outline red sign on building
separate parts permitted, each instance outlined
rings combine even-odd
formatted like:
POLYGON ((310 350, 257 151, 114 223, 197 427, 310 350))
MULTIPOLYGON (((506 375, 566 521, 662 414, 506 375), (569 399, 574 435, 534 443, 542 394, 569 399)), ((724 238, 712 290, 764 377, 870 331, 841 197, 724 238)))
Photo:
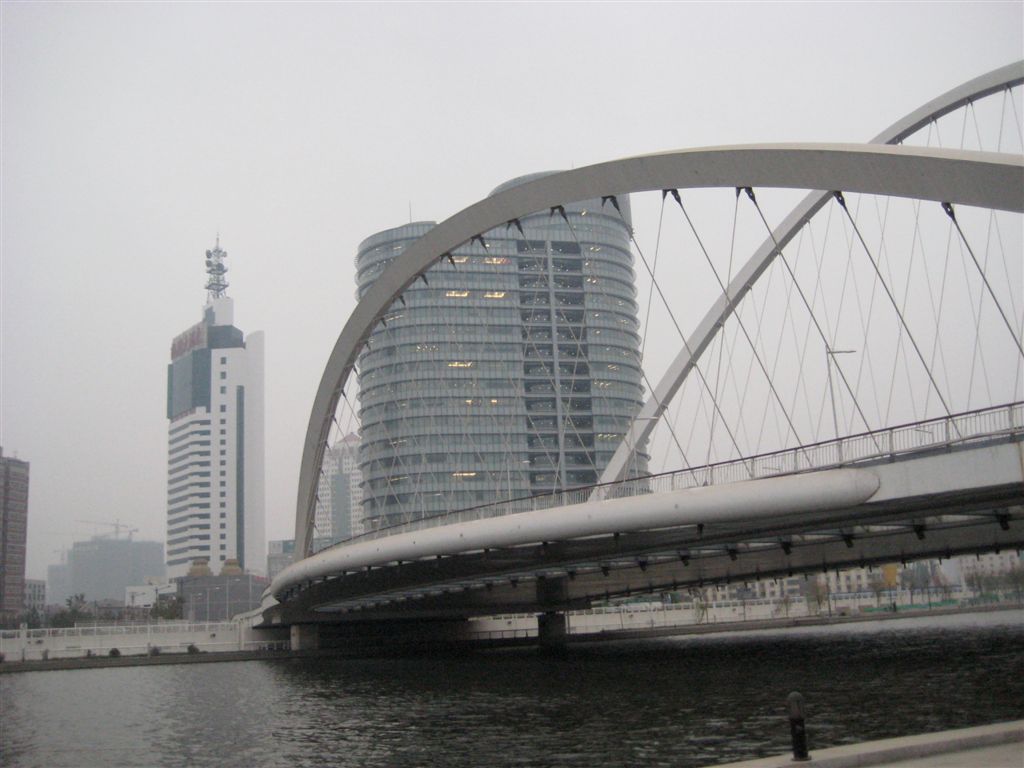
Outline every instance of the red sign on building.
POLYGON ((171 357, 172 361, 197 348, 204 348, 207 344, 207 325, 201 321, 173 339, 171 349, 171 357))

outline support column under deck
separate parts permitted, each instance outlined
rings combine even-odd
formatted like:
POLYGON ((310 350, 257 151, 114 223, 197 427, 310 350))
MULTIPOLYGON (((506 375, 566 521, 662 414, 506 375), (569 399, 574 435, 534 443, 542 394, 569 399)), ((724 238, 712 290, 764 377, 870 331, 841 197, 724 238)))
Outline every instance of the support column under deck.
POLYGON ((538 639, 542 649, 564 649, 568 642, 568 621, 565 613, 550 611, 537 615, 538 629, 538 639))
POLYGON ((292 651, 307 650, 318 650, 320 647, 320 629, 319 625, 313 624, 295 624, 290 627, 290 648, 292 651))

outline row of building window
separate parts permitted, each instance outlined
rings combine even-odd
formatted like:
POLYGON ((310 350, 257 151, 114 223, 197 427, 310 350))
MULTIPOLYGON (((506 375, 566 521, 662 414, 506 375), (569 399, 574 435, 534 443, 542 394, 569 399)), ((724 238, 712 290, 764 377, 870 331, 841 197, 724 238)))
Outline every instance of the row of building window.
POLYGON ((391 382, 374 387, 366 392, 360 392, 359 399, 365 409, 383 406, 389 410, 427 407, 433 404, 440 406, 452 398, 443 398, 448 394, 458 393, 455 399, 467 404, 474 404, 467 401, 516 398, 524 395, 553 393, 557 390, 563 394, 585 394, 595 389, 607 394, 635 392, 639 395, 640 388, 627 377, 603 379, 594 379, 580 376, 578 371, 566 371, 567 375, 556 382, 553 377, 545 375, 527 361, 523 365, 523 381, 519 383, 490 379, 475 379, 461 378, 436 381, 422 380, 391 382), (432 396, 430 403, 408 404, 411 395, 432 396))
POLYGON ((178 426, 174 426, 169 429, 169 436, 172 437, 186 430, 190 430, 199 427, 210 426, 210 421, 207 419, 201 419, 196 421, 180 424, 178 426))
MULTIPOLYGON (((517 431, 525 424, 528 429, 557 429, 557 416, 527 415, 524 420, 517 416, 478 416, 466 415, 461 417, 438 419, 430 416, 389 419, 376 423, 364 423, 362 427, 363 438, 370 442, 416 434, 432 435, 447 427, 462 434, 486 433, 497 430, 507 433, 517 431)), ((563 416, 564 427, 568 430, 587 431, 594 429, 594 414, 569 414, 563 416)), ((598 429, 602 431, 624 430, 632 420, 629 415, 601 414, 598 429)), ((634 410, 638 405, 634 402, 632 406, 634 410)))
POLYGON ((193 449, 206 447, 207 449, 210 445, 210 440, 199 440, 198 439, 174 447, 169 450, 169 454, 172 461, 178 455, 189 455, 193 449))

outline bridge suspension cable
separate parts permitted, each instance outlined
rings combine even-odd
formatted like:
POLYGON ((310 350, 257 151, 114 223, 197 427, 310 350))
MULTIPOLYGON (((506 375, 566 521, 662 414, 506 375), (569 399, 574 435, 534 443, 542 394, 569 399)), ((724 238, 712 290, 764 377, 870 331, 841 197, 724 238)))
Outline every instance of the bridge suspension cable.
MULTIPOLYGON (((528 475, 566 490, 603 471, 605 479, 642 471, 652 452, 649 441, 661 428, 683 467, 690 467, 691 442, 705 440, 697 451, 707 462, 732 455, 741 462, 767 444, 797 449, 822 437, 822 415, 831 399, 833 430, 838 434, 838 410, 851 409, 843 424, 869 423, 859 372, 866 371, 873 390, 881 354, 896 350, 885 404, 876 393, 874 406, 883 427, 894 409, 919 406, 901 343, 910 343, 947 415, 952 406, 938 386, 939 375, 972 386, 974 374, 927 362, 918 309, 908 308, 912 284, 924 283, 937 325, 930 337, 936 360, 944 360, 942 347, 954 348, 960 334, 943 341, 938 328, 963 310, 947 298, 948 276, 917 267, 918 245, 911 246, 902 293, 894 281, 884 246, 869 248, 865 225, 844 206, 845 220, 875 273, 864 301, 849 299, 870 285, 848 258, 838 277, 825 250, 834 240, 830 213, 821 227, 810 221, 827 202, 828 193, 815 193, 777 224, 752 189, 843 189, 846 196, 884 195, 879 237, 888 240, 890 196, 914 199, 911 243, 922 242, 918 200, 1020 212, 1022 162, 984 153, 911 147, 894 148, 803 146, 716 149, 629 159, 536 179, 498 192, 412 241, 362 293, 360 303, 335 346, 315 403, 303 461, 296 535, 298 551, 309 552, 320 467, 333 424, 343 385, 358 361, 363 383, 358 422, 365 433, 368 413, 410 428, 418 418, 462 433, 467 469, 449 473, 450 488, 473 486, 482 471, 511 497, 528 475), (706 264, 717 300, 693 332, 684 334, 696 302, 670 297, 664 280, 683 288, 697 277, 686 271, 683 281, 662 252, 684 253, 664 238, 666 191, 706 187, 746 190, 767 239, 737 270, 733 260, 756 234, 738 231, 739 201, 735 195, 724 248, 712 248, 688 209, 702 203, 703 191, 674 198, 706 264), (369 365, 398 365, 411 336, 400 313, 425 301, 437 312, 435 325, 449 347, 415 351, 422 364, 450 370, 451 391, 428 393, 413 380, 390 416, 384 413, 390 393, 368 388, 369 365), (568 201, 593 199, 614 207, 646 274, 648 303, 641 313, 634 300, 608 289, 624 279, 596 254, 588 229, 607 225, 595 209, 574 210, 568 201), (639 379, 650 396, 632 406, 633 422, 620 428, 607 419, 607 437, 620 442, 611 455, 594 425, 582 426, 593 402, 632 398, 638 390, 611 366, 595 379, 589 349, 615 355, 642 316, 644 333, 638 344, 639 379), (490 317, 610 315, 618 325, 597 324, 589 337, 581 320, 523 326, 523 337, 498 342, 488 351, 476 340, 488 323, 486 312, 467 324, 447 310, 463 297, 487 306, 490 317), (572 253, 558 254, 552 237, 545 237, 544 277, 531 289, 530 276, 511 271, 510 242, 524 243, 520 264, 530 263, 530 228, 522 223, 536 211, 567 226, 572 253), (536 365, 531 402, 540 406, 547 388, 552 415, 539 408, 517 417, 511 403, 527 394, 519 379, 499 383, 508 398, 476 397, 498 381, 485 364, 507 354, 525 355, 522 366, 536 365), (648 260, 635 230, 619 206, 626 195, 648 190, 661 195, 653 261, 648 260), (840 334, 851 328, 845 302, 854 302, 862 337, 871 329, 873 341, 857 346, 858 378, 853 383, 837 359, 840 334), (509 281, 486 296, 460 296, 459 270, 487 269, 509 281), (899 332, 873 338, 874 286, 886 294, 900 321, 899 332), (517 454, 509 419, 517 418, 537 437, 529 468, 499 458, 517 454), (697 403, 683 424, 661 420, 678 392, 697 403), (656 329, 660 312, 682 343, 677 357, 665 354, 664 335, 656 329), (461 398, 461 408, 426 415, 428 401, 454 403, 461 398), (804 263, 783 253, 792 240, 798 257, 805 242, 814 256, 804 263), (817 363, 810 352, 808 333, 819 338, 826 352, 817 363), (834 374, 841 388, 837 399, 823 381, 834 374), (908 382, 897 398, 897 369, 908 382), (537 296, 534 310, 522 303, 525 295, 537 296), (722 269, 715 264, 714 252, 727 255, 722 269), (689 373, 695 373, 697 388, 684 386, 689 373), (514 293, 519 302, 512 312, 506 300, 514 293), (547 441, 548 422, 559 424, 547 441), (597 380, 605 389, 585 392, 597 380), (464 360, 448 354, 462 347, 464 360), (438 272, 423 273, 439 259, 438 272)), ((410 480, 427 476, 428 445, 394 452, 378 490, 399 500, 399 523, 426 512, 427 488, 410 480)), ((974 216, 970 226, 957 227, 958 241, 972 259, 983 297, 995 303, 1016 347, 1012 392, 1018 388, 1023 346, 1004 305, 1017 317, 1018 301, 1012 279, 1020 268, 1003 260, 1007 286, 995 285, 971 245, 974 216)), ((966 96, 959 93, 890 132, 900 142, 966 96)), ((1002 228, 1003 214, 991 213, 986 237, 1012 253, 1015 233, 1002 228)), ((978 300, 972 313, 985 349, 972 350, 985 368, 990 342, 978 300)), ((982 88, 1003 93, 1003 115, 1016 114, 1016 96, 988 82, 982 88)), ((1006 391, 997 363, 992 397, 1006 391)), ((458 505, 441 496, 436 509, 454 513, 458 505)), ((365 461, 380 461, 373 447, 364 447, 365 461)), ((976 133, 981 133, 972 99, 968 99, 976 133)), ((998 144, 1011 133, 1000 126, 998 144)))

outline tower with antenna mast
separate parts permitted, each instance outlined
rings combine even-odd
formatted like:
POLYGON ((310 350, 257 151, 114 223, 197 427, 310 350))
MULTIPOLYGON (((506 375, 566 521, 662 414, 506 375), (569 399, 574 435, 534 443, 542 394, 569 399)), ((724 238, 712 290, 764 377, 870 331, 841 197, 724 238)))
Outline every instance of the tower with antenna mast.
POLYGON ((213 249, 205 250, 206 301, 199 321, 172 339, 168 374, 168 467, 166 560, 169 578, 185 575, 195 559, 206 559, 213 568, 235 559, 249 572, 262 573, 266 565, 263 471, 263 333, 258 331, 247 334, 233 324, 233 299, 227 295, 227 252, 221 248, 218 232, 213 249))
POLYGON ((206 290, 210 300, 226 297, 226 290, 229 284, 226 279, 227 268, 224 261, 228 254, 219 247, 219 232, 216 237, 215 247, 211 250, 206 250, 206 258, 205 262, 207 277, 206 290))

